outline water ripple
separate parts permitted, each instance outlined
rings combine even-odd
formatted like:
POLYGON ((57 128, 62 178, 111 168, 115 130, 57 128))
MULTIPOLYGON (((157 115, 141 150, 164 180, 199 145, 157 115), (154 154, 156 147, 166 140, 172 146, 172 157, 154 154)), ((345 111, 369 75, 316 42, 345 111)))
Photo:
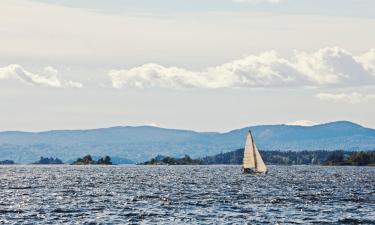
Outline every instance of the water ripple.
POLYGON ((136 224, 140 223, 153 224, 352 224, 375 224, 375 168, 367 167, 334 167, 300 166, 289 167, 271 166, 271 172, 265 176, 242 175, 238 166, 66 166, 55 166, 18 165, 14 166, 0 166, 0 224, 136 224))

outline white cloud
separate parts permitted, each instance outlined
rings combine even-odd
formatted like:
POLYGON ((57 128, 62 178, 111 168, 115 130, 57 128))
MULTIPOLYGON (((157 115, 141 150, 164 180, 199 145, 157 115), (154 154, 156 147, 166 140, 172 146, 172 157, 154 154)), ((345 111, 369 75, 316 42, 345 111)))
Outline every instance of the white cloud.
POLYGON ((254 4, 263 3, 280 3, 284 1, 285 0, 232 0, 233 2, 242 3, 250 3, 254 4))
POLYGON ((363 65, 365 69, 369 71, 373 74, 375 74, 375 49, 371 49, 371 50, 362 55, 358 57, 355 57, 355 59, 363 65))
POLYGON ((318 124, 312 121, 306 120, 299 120, 297 121, 286 123, 286 125, 302 126, 313 126, 318 124))
POLYGON ((274 51, 265 52, 258 55, 251 55, 214 67, 210 67, 200 71, 194 71, 177 67, 167 67, 156 64, 146 64, 126 70, 111 70, 109 74, 113 87, 118 88, 129 86, 140 88, 151 87, 174 88, 187 88, 191 87, 200 88, 229 88, 250 87, 254 88, 261 87, 285 87, 296 86, 305 87, 309 86, 316 87, 333 87, 344 86, 375 85, 375 60, 373 60, 373 49, 363 55, 357 57, 345 50, 337 47, 331 48, 324 48, 312 53, 295 51, 291 58, 284 58, 274 51))
POLYGON ((30 72, 25 69, 20 65, 16 64, 12 64, 4 67, 0 67, 0 80, 15 79, 31 85, 38 85, 54 87, 70 87, 81 88, 83 84, 75 82, 63 80, 58 78, 58 72, 55 68, 49 67, 44 67, 43 73, 39 74, 30 72))
POLYGON ((331 93, 320 93, 316 95, 316 97, 322 100, 329 101, 337 102, 341 102, 353 104, 363 103, 375 100, 375 94, 364 94, 356 92, 352 92, 354 93, 339 93, 335 94, 331 93))
POLYGON ((307 76, 312 83, 312 85, 332 85, 347 86, 368 84, 368 82, 375 84, 375 77, 371 76, 371 72, 365 69, 363 64, 355 59, 355 56, 343 49, 336 47, 332 48, 325 48, 313 53, 297 52, 296 50, 293 62, 295 68, 299 71, 302 76, 307 76))

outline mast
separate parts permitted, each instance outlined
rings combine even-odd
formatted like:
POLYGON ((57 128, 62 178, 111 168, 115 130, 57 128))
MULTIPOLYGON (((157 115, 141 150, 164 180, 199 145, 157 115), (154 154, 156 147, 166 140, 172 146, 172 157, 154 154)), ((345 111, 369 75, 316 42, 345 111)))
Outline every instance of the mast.
POLYGON ((251 137, 252 145, 253 155, 255 167, 256 171, 257 169, 258 166, 257 165, 256 152, 254 144, 253 136, 252 135, 251 130, 249 130, 249 132, 251 137))

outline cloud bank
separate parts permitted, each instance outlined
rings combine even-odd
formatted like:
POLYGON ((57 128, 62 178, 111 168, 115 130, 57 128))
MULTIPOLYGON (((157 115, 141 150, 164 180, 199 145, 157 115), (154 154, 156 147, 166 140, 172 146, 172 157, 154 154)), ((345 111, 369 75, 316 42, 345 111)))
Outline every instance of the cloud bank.
POLYGON ((81 88, 83 84, 67 80, 63 80, 58 78, 58 72, 55 68, 49 67, 45 67, 42 74, 33 73, 26 70, 20 65, 16 64, 12 64, 4 67, 0 67, 0 80, 15 79, 28 84, 33 85, 37 85, 53 87, 68 87, 81 88))
POLYGON ((279 87, 345 87, 365 85, 375 86, 375 50, 373 49, 362 55, 356 56, 345 50, 337 47, 324 48, 312 53, 298 51, 294 51, 293 56, 289 58, 281 57, 276 51, 270 51, 262 53, 258 55, 251 55, 214 67, 210 67, 200 71, 194 71, 183 68, 175 67, 167 67, 156 64, 147 64, 126 70, 111 70, 108 74, 112 82, 113 88, 120 88, 128 86, 140 88, 152 87, 171 88, 177 89, 182 88, 256 88, 279 87))
POLYGON ((354 93, 339 93, 335 94, 331 93, 320 93, 316 95, 317 98, 322 100, 329 101, 346 103, 355 104, 364 103, 375 100, 375 94, 364 94, 356 92, 352 92, 354 93))

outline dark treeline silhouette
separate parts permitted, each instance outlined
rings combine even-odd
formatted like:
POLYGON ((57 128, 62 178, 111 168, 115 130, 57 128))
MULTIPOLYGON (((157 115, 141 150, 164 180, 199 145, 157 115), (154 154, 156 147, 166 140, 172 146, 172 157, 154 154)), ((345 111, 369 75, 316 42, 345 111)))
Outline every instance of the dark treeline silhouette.
POLYGON ((15 162, 11 160, 2 160, 4 161, 0 161, 0 165, 8 165, 15 164, 15 162))
POLYGON ((36 162, 32 163, 35 164, 63 164, 62 160, 61 160, 57 158, 49 157, 51 158, 45 157, 40 157, 40 159, 36 162))
POLYGON ((340 165, 361 166, 375 166, 375 152, 354 152, 352 153, 348 156, 346 156, 344 151, 338 151, 330 154, 327 159, 324 163, 324 165, 340 165))
POLYGON ((72 163, 72 165, 112 165, 111 158, 108 156, 103 157, 105 158, 101 158, 97 160, 95 160, 90 156, 92 155, 87 155, 82 158, 78 158, 77 160, 72 163))
MULTIPOLYGON (((266 164, 277 165, 346 165, 367 165, 374 164, 373 158, 375 152, 355 152, 336 150, 338 151, 332 151, 319 150, 315 151, 260 151, 262 157, 266 164)), ((243 156, 243 149, 239 149, 234 151, 206 157, 202 158, 202 162, 207 165, 212 164, 230 164, 237 165, 242 164, 243 156)))
POLYGON ((176 158, 165 156, 160 156, 160 155, 154 158, 153 158, 149 161, 142 163, 144 165, 201 165, 202 163, 202 161, 198 159, 198 160, 191 159, 191 157, 187 155, 181 158, 176 158))

